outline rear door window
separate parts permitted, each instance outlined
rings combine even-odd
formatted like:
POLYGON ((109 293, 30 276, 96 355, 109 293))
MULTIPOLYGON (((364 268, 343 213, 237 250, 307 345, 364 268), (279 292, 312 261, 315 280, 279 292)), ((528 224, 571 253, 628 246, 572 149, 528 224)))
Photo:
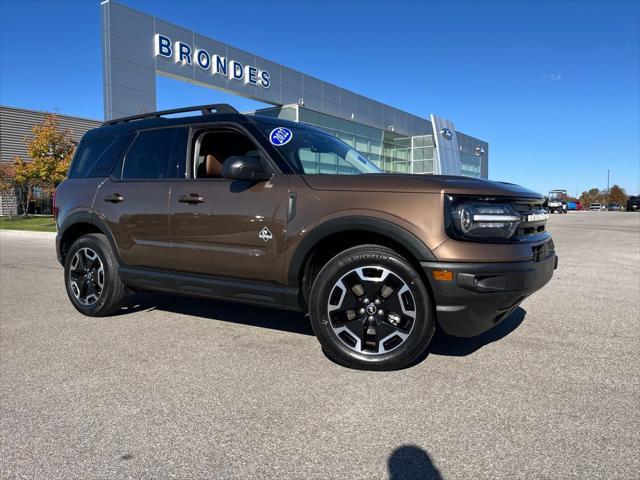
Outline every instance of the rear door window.
POLYGON ((153 179, 160 180, 170 178, 174 178, 176 174, 176 166, 170 169, 169 165, 172 155, 172 147, 176 129, 172 128, 164 128, 155 130, 143 131, 140 132, 129 149, 124 160, 124 166, 122 172, 122 178, 131 180, 140 179, 153 179))

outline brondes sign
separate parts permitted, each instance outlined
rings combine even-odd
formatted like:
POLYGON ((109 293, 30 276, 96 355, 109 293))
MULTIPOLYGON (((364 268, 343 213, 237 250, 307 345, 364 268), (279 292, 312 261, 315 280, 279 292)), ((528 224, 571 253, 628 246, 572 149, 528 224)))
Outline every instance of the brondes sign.
POLYGON ((219 75, 248 84, 259 86, 265 88, 269 88, 271 83, 269 71, 261 70, 252 65, 244 65, 237 61, 207 51, 203 49, 198 49, 194 50, 190 44, 178 41, 174 42, 167 36, 160 34, 156 34, 154 39, 155 49, 155 55, 169 58, 173 57, 174 61, 178 64, 189 65, 196 65, 204 71, 208 71, 213 75, 219 75))

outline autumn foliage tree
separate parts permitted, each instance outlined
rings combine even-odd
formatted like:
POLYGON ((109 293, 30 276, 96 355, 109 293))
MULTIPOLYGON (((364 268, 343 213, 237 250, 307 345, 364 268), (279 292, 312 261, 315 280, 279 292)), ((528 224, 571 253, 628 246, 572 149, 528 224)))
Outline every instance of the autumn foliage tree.
POLYGON ((6 163, 0 163, 0 193, 7 193, 12 192, 15 185, 15 171, 13 165, 6 163))
POLYGON ((598 188, 593 188, 587 191, 583 191, 579 199, 584 208, 588 208, 593 203, 603 203, 603 196, 598 188))
POLYGON ((611 188, 608 195, 608 203, 616 203, 620 205, 625 206, 628 198, 623 188, 619 187, 616 183, 611 188))
MULTIPOLYGON (((16 181, 15 170, 14 166, 8 163, 0 162, 0 195, 5 196, 14 195, 16 186, 16 181)), ((12 209, 9 209, 9 216, 11 217, 12 213, 12 209)))
POLYGON ((75 145, 68 131, 60 130, 55 115, 51 114, 46 116, 43 125, 37 125, 32 128, 33 138, 26 142, 27 152, 33 161, 28 162, 18 157, 14 161, 16 185, 20 191, 20 197, 23 213, 26 215, 30 202, 34 198, 37 188, 48 194, 52 194, 56 187, 65 177, 72 157, 75 150, 75 145))
POLYGON ((24 160, 17 156, 14 161, 15 181, 15 185, 18 191, 18 201, 22 209, 23 215, 27 215, 30 202, 34 197, 37 189, 41 183, 41 179, 39 178, 36 170, 31 163, 24 160))
POLYGON ((616 203, 623 206, 626 205, 628 198, 623 188, 615 184, 608 190, 600 190, 596 188, 593 188, 587 191, 582 192, 579 200, 586 209, 593 203, 599 203, 606 205, 613 203, 616 203))

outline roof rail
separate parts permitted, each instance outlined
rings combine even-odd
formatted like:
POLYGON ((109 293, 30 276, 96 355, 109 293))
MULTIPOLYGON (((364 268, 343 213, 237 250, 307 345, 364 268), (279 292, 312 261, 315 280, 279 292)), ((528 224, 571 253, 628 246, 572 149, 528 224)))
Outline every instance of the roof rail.
POLYGON ((114 119, 105 122, 100 126, 107 126, 130 122, 131 121, 152 118, 158 118, 165 115, 196 111, 200 111, 202 115, 207 115, 214 112, 219 113, 239 113, 233 106, 226 104, 211 104, 207 105, 203 105, 166 110, 146 113, 114 119))

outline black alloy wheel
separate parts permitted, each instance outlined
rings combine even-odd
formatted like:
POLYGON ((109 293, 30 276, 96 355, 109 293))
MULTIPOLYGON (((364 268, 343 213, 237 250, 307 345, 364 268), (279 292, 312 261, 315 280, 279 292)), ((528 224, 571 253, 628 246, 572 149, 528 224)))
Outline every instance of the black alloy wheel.
POLYGON ((119 276, 117 260, 105 235, 101 234, 88 234, 77 239, 66 254, 65 259, 65 284, 68 295, 74 307, 80 312, 88 316, 104 316, 114 313, 119 310, 125 295, 125 287, 119 276))
POLYGON ((425 351, 433 334, 435 324, 432 302, 421 278, 406 259, 388 248, 372 245, 365 245, 346 250, 329 261, 315 279, 310 298, 310 316, 315 333, 328 355, 339 363, 355 368, 378 370, 398 369, 408 365, 425 351))

